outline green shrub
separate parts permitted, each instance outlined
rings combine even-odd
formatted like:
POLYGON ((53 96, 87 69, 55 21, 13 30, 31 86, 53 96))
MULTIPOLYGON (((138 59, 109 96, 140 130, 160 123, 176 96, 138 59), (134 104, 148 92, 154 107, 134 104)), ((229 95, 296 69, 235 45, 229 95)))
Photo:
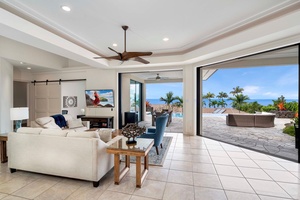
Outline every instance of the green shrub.
POLYGON ((285 110, 296 112, 298 111, 298 102, 294 101, 293 102, 289 102, 284 104, 284 107, 287 109, 285 110))
POLYGON ((261 111, 268 112, 277 110, 277 108, 271 105, 267 105, 269 106, 263 106, 261 109, 261 111))
POLYGON ((294 126, 288 126, 283 129, 283 133, 287 134, 291 136, 295 136, 295 130, 294 126))

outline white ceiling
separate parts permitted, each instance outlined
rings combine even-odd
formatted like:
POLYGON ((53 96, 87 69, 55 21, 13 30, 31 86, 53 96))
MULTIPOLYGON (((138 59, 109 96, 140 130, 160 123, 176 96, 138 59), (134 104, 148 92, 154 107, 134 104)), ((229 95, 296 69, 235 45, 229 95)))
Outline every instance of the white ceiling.
POLYGON ((111 47, 120 52, 123 52, 123 34, 122 25, 128 25, 129 29, 127 33, 127 51, 153 51, 153 56, 143 58, 152 62, 147 66, 159 66, 161 58, 165 58, 164 65, 176 63, 176 57, 192 51, 229 34, 240 31, 256 23, 262 23, 265 18, 294 4, 298 0, 190 0, 186 1, 180 0, 112 0, 106 1, 84 0, 51 0, 47 1, 27 0, 0 0, 0 5, 2 9, 0 13, 0 35, 13 39, 70 59, 78 61, 89 66, 98 67, 119 67, 142 66, 141 64, 131 61, 121 65, 116 61, 108 62, 104 60, 94 60, 93 56, 114 56, 115 53, 107 48, 111 47), (61 9, 61 5, 68 5, 72 11, 68 13, 61 9), (163 42, 163 37, 168 37, 169 41, 163 42), (117 43, 118 47, 113 47, 112 43, 117 43), (20 17, 27 21, 22 21, 20 17))

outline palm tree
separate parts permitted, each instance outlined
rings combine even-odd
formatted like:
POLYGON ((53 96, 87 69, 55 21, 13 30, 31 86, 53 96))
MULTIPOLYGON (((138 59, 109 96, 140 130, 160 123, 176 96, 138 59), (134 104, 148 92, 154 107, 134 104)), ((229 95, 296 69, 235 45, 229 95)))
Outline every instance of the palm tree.
POLYGON ((164 101, 165 103, 166 105, 167 103, 168 109, 171 109, 171 104, 175 99, 176 101, 176 97, 173 96, 173 92, 169 91, 171 92, 166 93, 166 97, 160 97, 160 101, 164 101))
POLYGON ((244 90, 244 89, 239 87, 239 86, 236 87, 232 89, 234 90, 229 93, 232 94, 234 96, 237 94, 242 94, 244 90))
POLYGON ((215 96, 215 94, 208 92, 207 94, 203 96, 203 99, 208 99, 209 101, 209 109, 212 105, 211 102, 211 98, 214 98, 215 96))
POLYGON ((242 105, 246 103, 246 100, 250 100, 250 99, 247 95, 239 94, 235 94, 234 97, 231 97, 228 99, 233 101, 232 103, 232 107, 238 109, 240 112, 240 110, 242 106, 242 105))
POLYGON ((221 99, 222 100, 218 102, 218 106, 219 105, 223 108, 227 106, 227 104, 224 100, 224 98, 228 98, 228 94, 225 92, 219 92, 219 95, 218 93, 217 98, 221 99))
POLYGON ((173 104, 175 106, 181 108, 183 108, 183 97, 176 96, 175 99, 178 100, 178 101, 173 104))

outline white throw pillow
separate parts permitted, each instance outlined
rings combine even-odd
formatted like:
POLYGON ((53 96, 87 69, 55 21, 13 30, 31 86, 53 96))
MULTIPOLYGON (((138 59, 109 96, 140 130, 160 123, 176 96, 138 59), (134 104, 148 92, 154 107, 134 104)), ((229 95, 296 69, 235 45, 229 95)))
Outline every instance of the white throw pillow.
POLYGON ((112 139, 112 130, 114 129, 106 129, 102 128, 98 130, 100 138, 100 139, 105 142, 107 143, 108 142, 112 139))
POLYGON ((94 131, 80 132, 70 131, 69 133, 68 131, 67 137, 74 137, 89 138, 99 138, 99 137, 98 133, 94 131))
POLYGON ((63 130, 53 121, 51 121, 46 124, 42 125, 43 128, 50 129, 56 129, 63 130))
POLYGON ((67 130, 63 130, 49 129, 43 129, 40 134, 41 135, 57 136, 59 136, 66 137, 66 136, 68 132, 67 130))
POLYGON ((81 119, 79 118, 80 119, 75 119, 67 121, 67 124, 70 129, 75 128, 83 127, 83 125, 81 119))
POLYGON ((37 121, 35 122, 42 126, 45 124, 46 124, 52 121, 54 122, 54 118, 50 117, 40 117, 42 118, 38 118, 34 121, 37 121))
POLYGON ((23 133, 34 134, 38 134, 36 135, 40 134, 43 129, 42 128, 38 128, 24 127, 19 127, 21 128, 17 129, 17 133, 23 133))
POLYGON ((73 117, 71 115, 67 114, 63 115, 66 121, 74 120, 73 119, 73 117))

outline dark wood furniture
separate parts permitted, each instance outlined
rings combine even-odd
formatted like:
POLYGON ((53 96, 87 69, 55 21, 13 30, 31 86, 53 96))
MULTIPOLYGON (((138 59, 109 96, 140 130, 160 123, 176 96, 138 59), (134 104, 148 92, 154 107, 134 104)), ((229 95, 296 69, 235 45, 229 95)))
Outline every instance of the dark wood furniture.
POLYGON ((8 159, 7 154, 7 147, 6 143, 8 139, 7 134, 0 134, 0 142, 1 158, 1 163, 3 163, 7 162, 8 159))
POLYGON ((114 118, 113 116, 82 116, 81 119, 83 121, 90 121, 90 128, 113 128, 113 124, 114 118))
POLYGON ((129 123, 136 123, 137 125, 138 121, 138 113, 134 112, 125 112, 125 125, 129 123))
POLYGON ((123 138, 109 146, 107 149, 107 153, 115 154, 114 155, 114 182, 118 185, 124 176, 129 172, 130 168, 130 156, 136 156, 136 187, 140 188, 143 182, 144 181, 149 169, 148 158, 148 154, 154 143, 154 139, 147 139, 137 138, 137 144, 133 146, 132 145, 128 145, 126 144, 127 138, 123 137, 123 138), (125 155, 125 166, 120 172, 120 155, 125 155), (144 168, 142 172, 142 168, 141 157, 144 157, 144 168))

